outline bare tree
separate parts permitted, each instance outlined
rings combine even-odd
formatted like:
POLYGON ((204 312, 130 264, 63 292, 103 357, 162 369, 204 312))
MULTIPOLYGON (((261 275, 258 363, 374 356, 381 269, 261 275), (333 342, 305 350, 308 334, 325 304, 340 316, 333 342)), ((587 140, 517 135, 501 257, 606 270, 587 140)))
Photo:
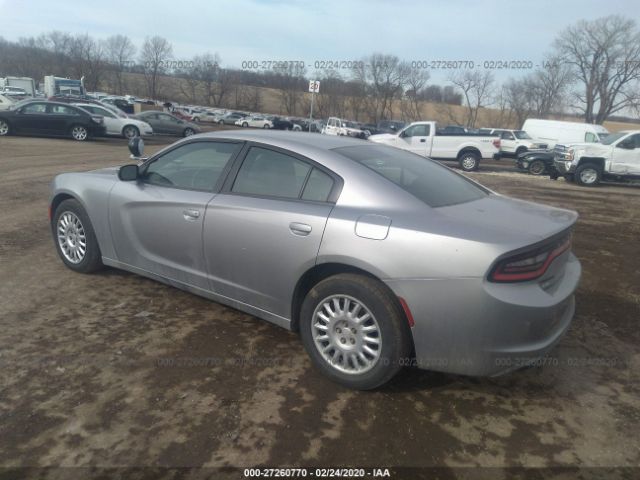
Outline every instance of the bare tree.
POLYGON ((382 119, 393 119, 393 111, 394 101, 401 98, 405 79, 409 73, 407 66, 397 56, 375 53, 361 61, 355 70, 354 75, 357 80, 367 85, 367 113, 372 121, 377 122, 382 119))
POLYGON ((78 78, 85 77, 85 84, 89 90, 97 90, 103 74, 106 69, 105 54, 103 46, 87 34, 82 34, 74 37, 71 43, 69 53, 74 62, 73 68, 75 76, 78 78))
POLYGON ((303 92, 307 83, 305 77, 306 69, 302 64, 295 62, 287 62, 282 67, 274 68, 271 73, 272 77, 276 80, 279 91, 281 112, 291 115, 295 115, 303 92))
POLYGON ((467 70, 465 71, 452 74, 449 79, 452 84, 461 90, 467 110, 466 121, 466 126, 471 127, 475 127, 480 109, 488 105, 492 97, 492 90, 494 83, 494 77, 491 71, 487 70, 483 72, 467 70))
POLYGON ((601 124, 611 115, 634 105, 638 98, 637 91, 633 88, 640 77, 640 33, 636 27, 635 21, 618 15, 605 17, 591 21, 581 21, 568 28, 557 38, 555 45, 561 59, 571 66, 572 70, 581 86, 581 90, 574 92, 577 107, 584 113, 585 122, 601 124))
POLYGON ((160 76, 166 72, 167 62, 173 54, 173 50, 171 45, 165 38, 158 36, 147 37, 143 45, 140 58, 144 70, 144 74, 147 82, 147 91, 149 96, 153 99, 157 99, 159 92, 159 82, 160 76))
POLYGON ((124 88, 123 73, 132 63, 136 52, 136 48, 128 37, 123 35, 114 35, 107 38, 105 42, 106 58, 110 64, 112 73, 115 81, 114 86, 119 94, 124 93, 124 88))
POLYGON ((425 91, 426 85, 430 77, 429 73, 425 70, 411 68, 407 65, 408 74, 405 79, 405 90, 402 105, 404 118, 413 121, 421 119, 421 104, 425 97, 425 91))

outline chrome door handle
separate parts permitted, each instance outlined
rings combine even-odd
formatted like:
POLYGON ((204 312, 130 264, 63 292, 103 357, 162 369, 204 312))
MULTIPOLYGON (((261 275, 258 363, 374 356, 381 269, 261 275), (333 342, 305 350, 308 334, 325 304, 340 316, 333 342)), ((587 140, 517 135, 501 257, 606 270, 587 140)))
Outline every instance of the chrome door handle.
POLYGON ((183 217, 187 220, 195 220, 200 217, 200 213, 198 210, 188 209, 183 211, 183 217))
POLYGON ((301 236, 305 236, 312 232, 312 228, 310 225, 302 223, 297 222, 293 222, 288 225, 290 229, 293 234, 301 236))

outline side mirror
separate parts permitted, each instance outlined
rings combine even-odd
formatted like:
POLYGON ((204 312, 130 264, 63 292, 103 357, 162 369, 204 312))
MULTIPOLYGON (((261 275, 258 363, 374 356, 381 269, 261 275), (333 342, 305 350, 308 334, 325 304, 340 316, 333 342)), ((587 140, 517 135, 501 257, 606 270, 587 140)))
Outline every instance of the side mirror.
POLYGON ((139 169, 137 164, 129 164, 121 167, 118 171, 118 178, 122 181, 134 181, 138 179, 139 175, 139 169))
POLYGON ((129 150, 133 158, 141 158, 143 154, 144 150, 144 142, 142 138, 137 135, 129 140, 128 145, 129 150))

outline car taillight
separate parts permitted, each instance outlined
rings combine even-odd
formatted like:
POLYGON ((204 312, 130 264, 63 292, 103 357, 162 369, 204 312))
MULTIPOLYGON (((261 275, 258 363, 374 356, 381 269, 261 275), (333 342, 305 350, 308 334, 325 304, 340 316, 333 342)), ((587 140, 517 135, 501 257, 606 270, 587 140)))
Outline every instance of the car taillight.
POLYGON ((499 138, 495 139, 494 138, 493 142, 492 142, 495 147, 499 149, 501 145, 501 142, 499 138))
POLYGON ((547 245, 528 252, 518 254, 499 261, 493 269, 489 277, 490 280, 496 282, 518 282, 534 280, 544 275, 551 263, 558 257, 571 248, 571 235, 569 235, 547 245))

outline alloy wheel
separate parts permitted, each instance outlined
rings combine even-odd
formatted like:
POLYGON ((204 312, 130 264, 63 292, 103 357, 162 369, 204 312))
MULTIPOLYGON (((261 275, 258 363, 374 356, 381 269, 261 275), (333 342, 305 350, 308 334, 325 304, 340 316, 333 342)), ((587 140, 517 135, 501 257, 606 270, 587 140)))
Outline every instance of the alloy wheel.
POLYGON ((9 130, 9 126, 7 122, 3 120, 0 120, 0 136, 3 136, 8 134, 9 130))
POLYGON ((87 131, 84 127, 78 126, 76 126, 72 128, 72 133, 71 131, 72 136, 75 140, 84 141, 87 137, 87 131))
POLYGON ((76 214, 70 211, 65 211, 59 218, 57 224, 57 233, 58 243, 65 259, 74 264, 80 263, 85 257, 87 246, 86 234, 83 226, 80 220, 76 214))

